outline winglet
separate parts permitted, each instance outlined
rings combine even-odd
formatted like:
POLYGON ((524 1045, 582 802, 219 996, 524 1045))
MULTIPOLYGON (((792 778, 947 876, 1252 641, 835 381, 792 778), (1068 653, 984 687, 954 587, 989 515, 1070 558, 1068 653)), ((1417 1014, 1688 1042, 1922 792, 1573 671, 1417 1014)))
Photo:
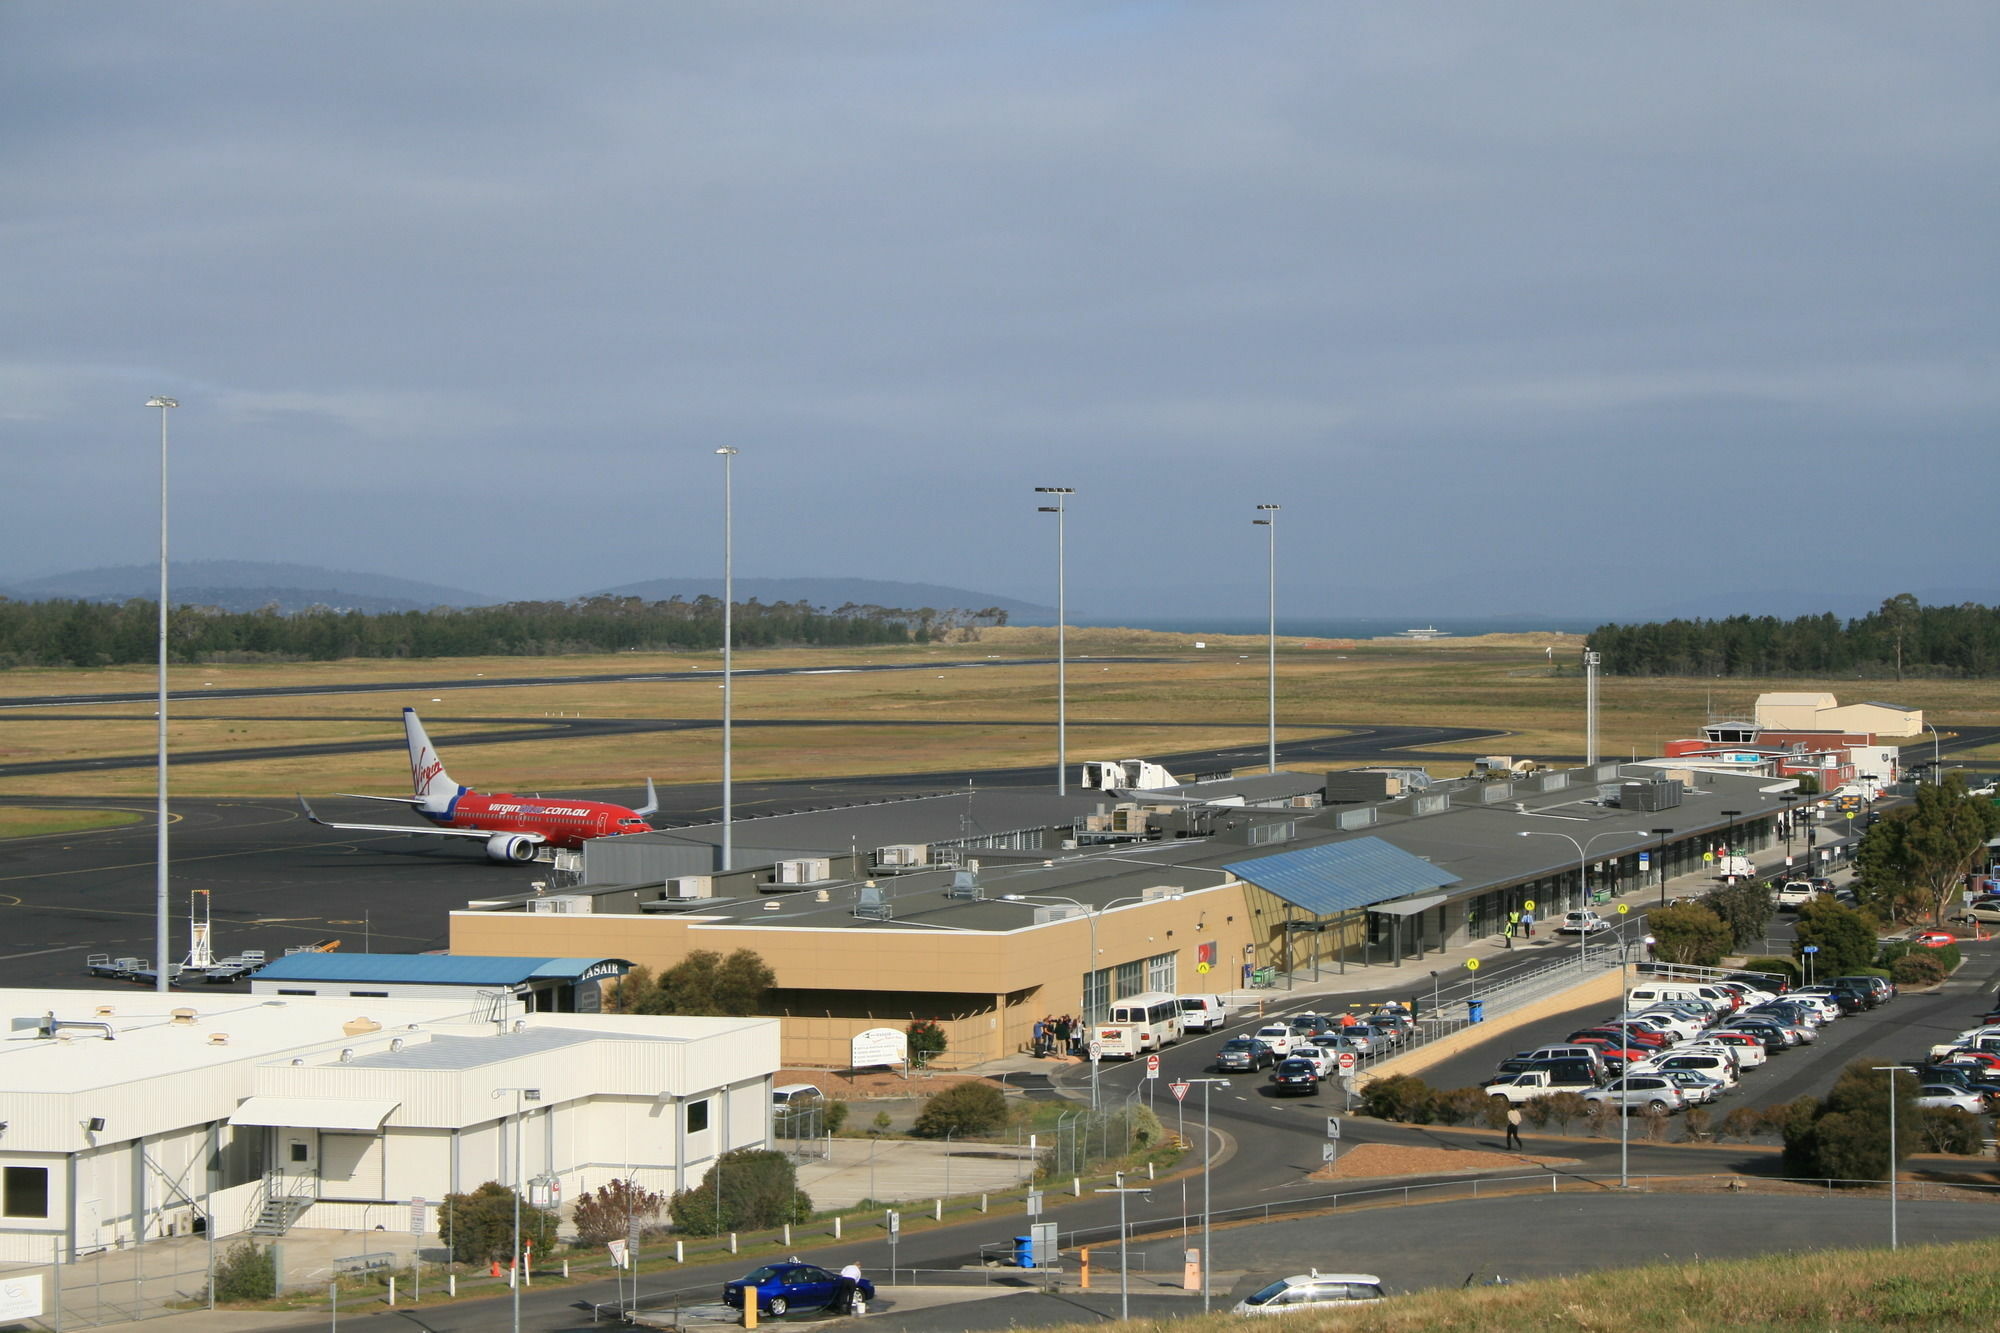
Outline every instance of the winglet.
POLYGON ((653 780, 649 776, 647 780, 648 799, 645 805, 634 810, 634 814, 643 817, 651 816, 659 810, 659 802, 653 780))
POLYGON ((316 824, 326 825, 326 822, 316 815, 301 793, 295 793, 303 812, 310 821, 316 824))

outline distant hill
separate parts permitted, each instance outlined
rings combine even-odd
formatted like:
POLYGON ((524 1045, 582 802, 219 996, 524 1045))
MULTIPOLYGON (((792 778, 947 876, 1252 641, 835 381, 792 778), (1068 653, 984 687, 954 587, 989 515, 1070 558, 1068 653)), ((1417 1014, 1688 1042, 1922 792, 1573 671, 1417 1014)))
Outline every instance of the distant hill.
MULTIPOLYGON (((397 577, 278 562, 194 561, 170 563, 170 599, 177 604, 215 606, 227 611, 246 612, 276 603, 281 611, 294 612, 316 605, 375 613, 490 604, 497 600, 489 595, 397 577)), ((10 582, 4 594, 19 600, 67 599, 114 602, 157 596, 158 566, 132 565, 98 568, 10 582)))
MULTIPOLYGON (((979 611, 994 607, 1005 611, 1017 623, 1053 622, 1054 608, 987 593, 948 586, 853 578, 738 578, 733 581, 733 594, 739 603, 754 599, 766 604, 801 601, 831 610, 846 604, 873 605, 887 608, 979 611)), ((677 595, 688 601, 701 596, 721 597, 722 581, 716 578, 665 578, 636 582, 602 590, 604 595, 636 596, 648 601, 665 601, 677 595)))

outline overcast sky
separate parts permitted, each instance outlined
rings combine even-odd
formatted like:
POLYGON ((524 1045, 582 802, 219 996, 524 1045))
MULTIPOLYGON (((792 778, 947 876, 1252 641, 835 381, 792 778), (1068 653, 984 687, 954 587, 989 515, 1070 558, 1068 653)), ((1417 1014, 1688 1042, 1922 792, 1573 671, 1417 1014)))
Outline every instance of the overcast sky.
POLYGON ((403 575, 510 596, 560 596, 649 577, 719 573, 722 444, 735 459, 737 573, 919 579, 1053 602, 1055 535, 1030 488, 1074 485, 1067 555, 1073 613, 1262 611, 1266 549, 1253 506, 1280 502, 1280 600, 1287 614, 1631 613, 1776 589, 1992 589, 2000 466, 1994 244, 2000 233, 2000 8, 1988 3, 948 3, 517 3, 14 0, 0 6, 0 430, 8 469, 0 580, 155 558, 157 418, 145 399, 171 393, 176 556, 293 561, 403 575))

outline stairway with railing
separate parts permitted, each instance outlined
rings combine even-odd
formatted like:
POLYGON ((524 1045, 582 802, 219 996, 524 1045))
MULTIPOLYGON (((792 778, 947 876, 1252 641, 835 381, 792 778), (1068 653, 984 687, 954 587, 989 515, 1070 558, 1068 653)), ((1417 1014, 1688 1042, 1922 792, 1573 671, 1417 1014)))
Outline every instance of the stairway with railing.
POLYGON ((317 1176, 272 1172, 266 1174, 263 1184, 253 1203, 254 1218, 250 1229, 254 1234, 274 1237, 286 1234, 302 1214, 317 1201, 317 1176))

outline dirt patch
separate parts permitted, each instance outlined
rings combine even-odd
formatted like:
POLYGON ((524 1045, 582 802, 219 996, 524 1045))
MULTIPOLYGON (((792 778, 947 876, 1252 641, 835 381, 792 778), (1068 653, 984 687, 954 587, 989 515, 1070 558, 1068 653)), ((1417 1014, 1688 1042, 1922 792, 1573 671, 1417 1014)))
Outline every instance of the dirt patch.
POLYGON ((803 1068, 787 1068, 779 1071, 773 1084, 809 1083, 819 1087, 827 1096, 847 1100, 892 1099, 923 1097, 961 1083, 978 1082, 1006 1087, 997 1080, 974 1075, 943 1072, 918 1072, 907 1076, 890 1070, 843 1071, 803 1068))
POLYGON ((1464 1171, 1483 1171, 1521 1167, 1569 1167, 1579 1164, 1575 1158, 1533 1156, 1510 1152, 1371 1144, 1364 1144, 1343 1151, 1336 1163, 1326 1165, 1310 1173, 1310 1178, 1318 1180, 1387 1178, 1410 1175, 1431 1175, 1464 1171))

